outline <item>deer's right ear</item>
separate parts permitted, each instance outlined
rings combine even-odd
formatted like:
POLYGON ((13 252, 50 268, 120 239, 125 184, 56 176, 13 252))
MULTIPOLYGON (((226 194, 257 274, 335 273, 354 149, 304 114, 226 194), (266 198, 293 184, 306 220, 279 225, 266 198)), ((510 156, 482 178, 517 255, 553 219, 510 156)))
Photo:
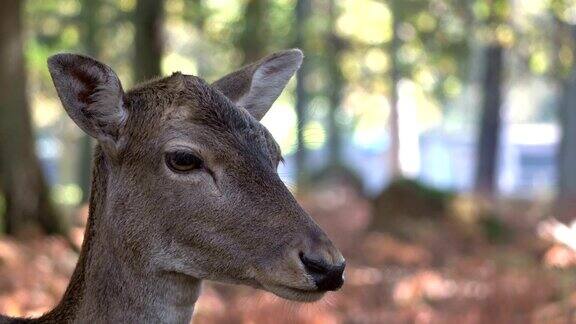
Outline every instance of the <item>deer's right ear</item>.
POLYGON ((266 57, 259 61, 246 66, 234 72, 227 75, 213 83, 212 85, 219 90, 233 102, 238 105, 248 110, 252 116, 260 121, 281 93, 290 79, 301 65, 303 58, 302 52, 298 49, 292 49, 275 53, 266 57))
POLYGON ((59 97, 67 113, 74 122, 85 132, 96 139, 105 146, 117 146, 120 128, 126 119, 127 115, 123 105, 123 97, 124 93, 120 81, 111 68, 89 57, 73 54, 58 54, 48 58, 48 66, 51 76, 59 97))

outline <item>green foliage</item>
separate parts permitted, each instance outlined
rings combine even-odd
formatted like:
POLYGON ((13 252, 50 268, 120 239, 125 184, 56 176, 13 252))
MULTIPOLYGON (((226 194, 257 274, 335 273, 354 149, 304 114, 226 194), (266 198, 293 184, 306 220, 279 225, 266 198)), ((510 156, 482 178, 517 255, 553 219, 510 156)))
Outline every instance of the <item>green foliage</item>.
POLYGON ((374 205, 375 212, 374 221, 376 227, 385 227, 392 222, 405 218, 422 219, 437 219, 446 217, 448 214, 449 204, 453 197, 453 193, 446 191, 439 190, 412 179, 398 179, 390 184, 375 200, 374 205))
POLYGON ((504 223, 501 219, 494 215, 485 215, 479 219, 479 225, 482 231, 484 236, 489 242, 494 243, 504 243, 509 242, 513 233, 509 226, 504 223))
MULTIPOLYGON (((318 149, 324 146, 330 137, 327 125, 335 96, 340 98, 334 118, 343 139, 364 137, 365 128, 381 129, 380 134, 386 134, 387 102, 390 97, 392 64, 397 61, 401 80, 408 82, 413 89, 418 115, 426 124, 438 126, 451 103, 471 84, 471 67, 478 64, 472 55, 474 47, 481 47, 489 41, 499 41, 515 59, 514 71, 549 77, 562 82, 574 61, 574 47, 570 26, 574 21, 574 2, 569 0, 525 1, 519 7, 510 0, 338 0, 333 18, 329 13, 330 0, 311 0, 310 18, 303 25, 305 37, 302 41, 308 70, 304 83, 308 102, 306 123, 300 125, 295 122, 289 127, 303 127, 308 149, 318 149), (398 48, 392 48, 393 20, 398 20, 398 48), (335 60, 330 56, 336 50, 335 60)), ((242 64, 246 49, 257 49, 257 56, 294 46, 296 38, 295 17, 296 0, 255 1, 165 0, 165 52, 162 64, 164 75, 179 70, 213 80, 242 64), (251 3, 259 3, 260 11, 246 10, 251 3), (255 36, 260 35, 262 39, 254 45, 255 36)), ((97 24, 95 39, 99 48, 97 56, 116 70, 127 89, 131 86, 134 28, 130 18, 134 11, 136 0, 32 0, 26 2, 25 19, 27 33, 25 45, 34 119, 41 132, 53 132, 57 138, 66 137, 64 151, 78 135, 68 125, 56 98, 45 64, 47 57, 56 52, 91 52, 86 43, 87 7, 97 3, 98 11, 92 13, 97 24)), ((282 137, 275 134, 285 152, 293 152, 294 132, 283 132, 282 137)), ((63 162, 61 183, 70 183, 76 180, 67 174, 74 162, 63 162)), ((287 111, 295 99, 288 93, 281 97, 278 104, 287 111)), ((284 112, 279 119, 288 120, 292 112, 284 112)), ((545 117, 550 119, 555 112, 549 109, 545 117)), ((382 136, 371 136, 380 144, 382 136)))
POLYGON ((459 2, 445 1, 440 1, 434 4, 429 1, 418 0, 410 1, 396 1, 391 13, 400 21, 398 33, 401 42, 400 51, 389 55, 399 55, 400 68, 402 77, 414 80, 418 83, 428 92, 430 96, 435 97, 441 102, 454 95, 454 92, 445 91, 444 83, 450 76, 453 83, 465 79, 467 71, 465 59, 468 55, 469 42, 467 38, 469 25, 459 2), (424 79, 422 75, 431 75, 424 79))
POLYGON ((390 186, 389 184, 389 190, 396 190, 406 192, 412 192, 415 197, 419 197, 425 200, 428 200, 432 202, 440 202, 444 204, 449 201, 453 197, 453 193, 451 192, 438 189, 425 184, 417 180, 405 178, 394 181, 390 186))

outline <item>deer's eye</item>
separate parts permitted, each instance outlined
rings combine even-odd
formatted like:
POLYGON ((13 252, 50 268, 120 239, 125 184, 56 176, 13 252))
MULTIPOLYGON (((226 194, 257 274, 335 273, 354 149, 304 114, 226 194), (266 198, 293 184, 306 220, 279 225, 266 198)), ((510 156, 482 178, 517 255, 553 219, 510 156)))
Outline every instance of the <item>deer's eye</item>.
POLYGON ((202 169, 204 165, 202 159, 195 154, 190 152, 184 151, 166 152, 165 159, 167 165, 172 171, 181 173, 186 172, 190 172, 195 170, 202 169))

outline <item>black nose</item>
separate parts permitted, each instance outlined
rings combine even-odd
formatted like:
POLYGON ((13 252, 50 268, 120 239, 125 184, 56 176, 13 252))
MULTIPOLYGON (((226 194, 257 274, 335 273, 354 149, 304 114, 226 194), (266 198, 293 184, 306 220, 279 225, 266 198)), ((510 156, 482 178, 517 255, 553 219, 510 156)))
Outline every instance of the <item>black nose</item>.
POLYGON ((326 291, 335 291, 342 287, 344 281, 343 274, 345 267, 345 262, 337 265, 330 265, 325 261, 320 259, 310 258, 300 252, 300 259, 306 270, 313 278, 319 291, 325 292, 326 291))

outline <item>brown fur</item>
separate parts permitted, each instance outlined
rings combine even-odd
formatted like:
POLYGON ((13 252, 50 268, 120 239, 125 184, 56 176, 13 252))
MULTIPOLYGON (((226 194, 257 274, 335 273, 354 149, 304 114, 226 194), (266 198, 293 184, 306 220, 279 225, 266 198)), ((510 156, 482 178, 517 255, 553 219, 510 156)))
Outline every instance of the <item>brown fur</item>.
POLYGON ((298 204, 278 176, 276 168, 281 158, 279 147, 270 134, 258 121, 280 92, 261 88, 268 81, 275 87, 284 86, 301 62, 301 52, 287 51, 269 57, 211 85, 196 77, 176 73, 169 77, 151 81, 124 93, 112 70, 92 59, 75 55, 55 56, 49 63, 54 81, 67 112, 80 127, 100 141, 95 153, 89 216, 84 242, 78 263, 62 300, 52 311, 37 319, 11 319, 0 316, 0 322, 70 323, 75 322, 124 322, 128 323, 189 322, 202 279, 246 285, 268 290, 282 297, 302 301, 318 300, 323 294, 300 259, 305 254, 342 269, 343 258, 322 231, 298 204), (164 151, 183 148, 195 151, 205 162, 208 169, 187 174, 173 174, 164 163, 164 151), (245 99, 241 108, 236 105, 245 99))

